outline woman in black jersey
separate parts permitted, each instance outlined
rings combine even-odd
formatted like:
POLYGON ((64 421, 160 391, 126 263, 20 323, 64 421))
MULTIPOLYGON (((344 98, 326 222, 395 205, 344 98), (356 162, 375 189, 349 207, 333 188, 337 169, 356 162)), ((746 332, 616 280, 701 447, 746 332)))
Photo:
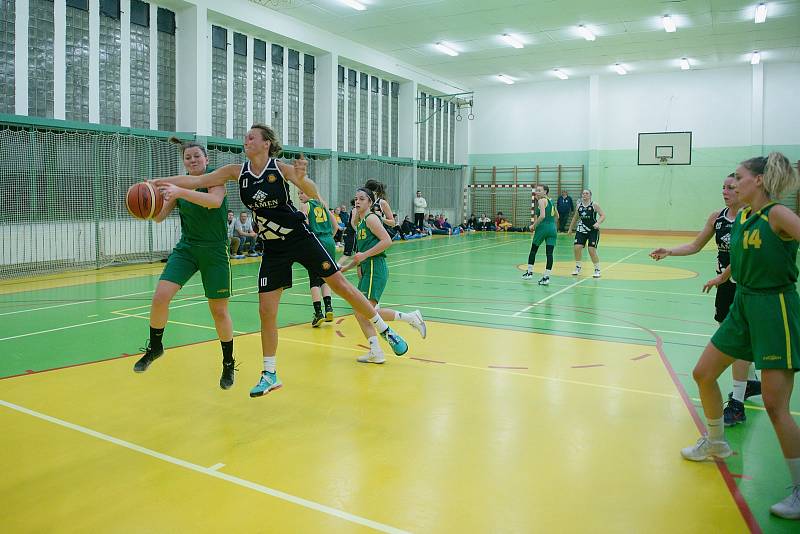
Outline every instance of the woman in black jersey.
POLYGON ((591 190, 586 189, 582 191, 582 197, 575 211, 567 233, 571 233, 577 219, 578 222, 574 244, 574 256, 576 263, 575 269, 572 273, 573 277, 579 275, 581 270, 581 260, 584 247, 588 243, 588 251, 594 265, 593 278, 601 277, 599 258, 597 254, 597 248, 599 241, 599 228, 605 219, 605 215, 599 204, 593 202, 591 190))
POLYGON ((370 179, 365 182, 364 187, 374 193, 376 199, 372 206, 371 211, 377 215, 385 227, 393 229, 396 225, 394 214, 388 201, 385 188, 385 184, 374 179, 370 179))
POLYGON ((307 162, 302 156, 292 166, 274 159, 283 151, 275 133, 268 125, 253 124, 244 139, 244 151, 248 161, 241 165, 233 164, 224 166, 208 174, 200 176, 178 176, 157 180, 156 183, 170 183, 190 189, 223 185, 228 181, 237 181, 242 201, 255 215, 264 249, 259 275, 259 309, 264 369, 258 383, 250 392, 250 397, 259 397, 281 387, 282 383, 276 373, 276 353, 278 341, 277 312, 283 290, 292 286, 292 264, 299 261, 312 275, 322 277, 330 288, 351 304, 355 312, 369 318, 397 355, 407 353, 408 347, 404 340, 389 328, 370 303, 341 273, 334 259, 327 252, 305 223, 305 216, 290 202, 289 183, 294 184, 310 198, 319 199, 317 188, 306 176, 307 162))
MULTIPOLYGON (((736 182, 734 174, 730 174, 724 182, 723 191, 724 208, 711 213, 703 229, 692 242, 672 248, 657 248, 650 253, 651 257, 657 261, 669 256, 686 256, 698 253, 714 237, 718 249, 716 274, 721 274, 730 263, 730 255, 729 248, 731 228, 736 216, 742 205, 736 193, 736 182)), ((761 395, 761 383, 757 379, 752 361, 737 360, 732 364, 733 388, 723 412, 724 426, 730 426, 745 422, 744 402, 748 397, 761 395)), ((736 291, 736 284, 734 280, 728 280, 717 287, 715 302, 715 312, 714 319, 720 324, 727 316, 736 291)))

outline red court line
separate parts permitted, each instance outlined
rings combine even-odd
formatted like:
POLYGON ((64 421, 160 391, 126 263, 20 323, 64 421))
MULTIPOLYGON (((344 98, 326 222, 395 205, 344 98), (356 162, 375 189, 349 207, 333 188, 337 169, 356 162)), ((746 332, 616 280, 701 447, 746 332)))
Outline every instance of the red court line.
POLYGON ((411 359, 415 360, 430 363, 445 364, 448 362, 442 361, 434 360, 416 357, 411 357, 408 359, 411 359))
POLYGON ((337 330, 335 331, 338 336, 342 338, 346 337, 345 336, 340 330, 337 330))
POLYGON ((361 344, 357 344, 357 346, 368 350, 370 350, 372 349, 368 346, 361 344))
POLYGON ((650 354, 644 354, 630 359, 633 361, 636 361, 641 360, 647 358, 651 356, 650 354))
POLYGON ((341 318, 336 321, 336 323, 337 325, 342 323, 345 319, 346 318, 341 318))
MULTIPOLYGON (((727 465, 723 460, 714 460, 744 520, 751 532, 760 534, 763 532, 760 526, 748 504, 736 485, 734 478, 727 465)), ((705 433, 706 428, 699 416, 697 409, 692 403, 686 391, 663 350, 663 339, 651 330, 641 325, 636 325, 650 333, 656 340, 656 347, 660 357, 683 401, 694 421, 696 426, 701 433, 705 433)))
POLYGON ((0 377, 0 380, 2 380, 19 377, 59 370, 105 362, 129 357, 134 355, 132 354, 123 354, 119 356, 86 362, 45 369, 36 371, 28 369, 23 373, 0 377))
POLYGON ((585 368, 602 367, 605 365, 603 364, 589 364, 587 365, 581 365, 571 366, 571 367, 576 369, 585 368))

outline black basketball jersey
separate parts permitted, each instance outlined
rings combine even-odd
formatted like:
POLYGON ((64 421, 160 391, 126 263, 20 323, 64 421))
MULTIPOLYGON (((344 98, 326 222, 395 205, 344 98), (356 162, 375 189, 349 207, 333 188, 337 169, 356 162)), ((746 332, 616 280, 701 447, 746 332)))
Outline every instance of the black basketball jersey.
POLYGON ((257 176, 250 170, 250 162, 246 161, 242 166, 238 182, 242 202, 254 213, 258 228, 258 234, 263 240, 285 239, 306 233, 310 233, 305 223, 305 215, 295 208, 291 201, 289 191, 289 185, 280 170, 276 159, 270 158, 263 172, 257 176))
POLYGON ((717 260, 718 258, 718 267, 717 272, 720 273, 730 264, 730 246, 731 230, 736 216, 734 214, 734 220, 727 219, 729 208, 725 207, 718 216, 715 221, 715 239, 718 250, 717 260))
POLYGON ((582 202, 578 203, 577 211, 579 216, 579 220, 577 228, 577 231, 583 233, 588 233, 595 229, 593 226, 597 220, 597 214, 591 201, 588 206, 584 206, 582 202))

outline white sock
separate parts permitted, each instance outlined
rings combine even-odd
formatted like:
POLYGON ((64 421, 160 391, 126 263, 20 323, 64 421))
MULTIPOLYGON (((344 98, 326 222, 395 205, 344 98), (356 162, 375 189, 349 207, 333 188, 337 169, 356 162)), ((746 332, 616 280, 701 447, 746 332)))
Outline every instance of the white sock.
POLYGON ((378 336, 370 336, 368 340, 370 347, 371 352, 374 354, 379 355, 383 353, 378 340, 378 336))
POLYGON ((594 269, 598 271, 600 270, 600 264, 598 263, 594 263, 594 269))
POLYGON ((413 318, 408 313, 404 313, 397 311, 395 313, 395 320, 399 320, 410 324, 413 323, 413 318))
POLYGON ((527 271, 528 273, 532 273, 533 271, 533 264, 528 264, 527 271))
POLYGON ((576 261, 576 265, 575 263, 576 269, 580 269, 581 267, 581 263, 580 261, 576 261))
POLYGON ((271 373, 275 373, 276 369, 276 356, 264 356, 263 358, 264 370, 271 373))
POLYGON ((746 381, 733 380, 733 399, 734 399, 740 402, 744 402, 744 399, 747 383, 746 381))
POLYGON ((756 374, 754 364, 751 363, 748 368, 748 380, 757 381, 758 381, 758 378, 756 374))
POLYGON ((792 485, 795 486, 800 485, 800 458, 796 458, 790 459, 785 459, 787 464, 790 474, 792 481, 792 485))
POLYGON ((549 278, 549 277, 551 273, 551 269, 545 269, 543 273, 543 277, 549 278))
POLYGON ((377 312, 376 315, 370 319, 373 324, 376 328, 379 333, 383 333, 388 329, 388 325, 385 322, 380 316, 377 312))
POLYGON ((723 418, 719 418, 717 419, 707 419, 708 437, 711 441, 724 441, 724 433, 723 418))

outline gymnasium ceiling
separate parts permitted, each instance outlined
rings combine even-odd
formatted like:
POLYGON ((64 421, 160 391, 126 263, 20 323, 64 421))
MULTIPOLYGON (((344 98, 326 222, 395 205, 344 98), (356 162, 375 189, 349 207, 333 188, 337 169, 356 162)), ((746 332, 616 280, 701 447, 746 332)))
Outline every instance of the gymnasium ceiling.
POLYGON ((680 58, 687 57, 693 69, 719 68, 747 64, 752 50, 760 50, 763 62, 800 62, 800 0, 767 1, 768 13, 766 23, 754 24, 755 7, 761 0, 432 0, 360 0, 367 8, 358 12, 338 0, 252 0, 258 3, 271 4, 273 9, 396 58, 404 63, 469 88, 501 83, 494 77, 501 72, 520 83, 555 79, 553 69, 557 67, 574 79, 595 74, 613 74, 612 65, 623 64, 632 73, 678 71, 680 58), (513 33, 525 43, 524 49, 516 49, 501 41, 500 34, 513 33), (450 57, 437 50, 433 44, 444 40, 460 53, 457 57, 450 57), (670 14, 677 24, 677 32, 667 34, 660 19, 664 14, 670 14), (578 24, 586 25, 597 36, 594 42, 586 41, 577 31, 578 24))

